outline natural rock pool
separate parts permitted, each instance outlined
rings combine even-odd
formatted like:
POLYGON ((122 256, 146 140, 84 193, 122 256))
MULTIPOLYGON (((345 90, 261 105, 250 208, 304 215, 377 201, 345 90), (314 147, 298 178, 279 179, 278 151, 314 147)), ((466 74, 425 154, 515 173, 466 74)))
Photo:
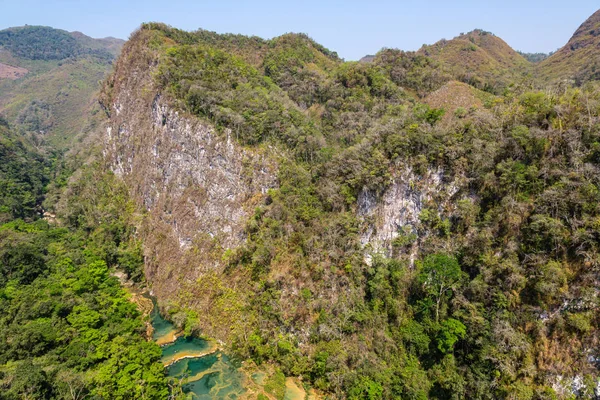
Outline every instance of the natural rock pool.
POLYGON ((218 350, 215 343, 203 339, 192 337, 186 338, 180 335, 176 328, 168 321, 161 316, 156 303, 151 314, 151 322, 154 329, 153 340, 162 347, 162 361, 167 369, 168 376, 180 381, 184 392, 191 399, 237 399, 244 394, 244 375, 239 370, 240 365, 229 357, 218 350))

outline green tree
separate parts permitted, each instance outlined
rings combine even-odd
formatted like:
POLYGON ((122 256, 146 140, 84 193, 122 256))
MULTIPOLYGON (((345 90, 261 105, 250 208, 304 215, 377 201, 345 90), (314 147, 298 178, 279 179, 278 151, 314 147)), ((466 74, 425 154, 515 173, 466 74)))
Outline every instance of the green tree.
POLYGON ((462 281, 466 278, 466 274, 462 272, 457 260, 453 257, 445 254, 434 254, 426 257, 423 263, 418 276, 418 281, 427 295, 432 298, 435 304, 435 317, 436 323, 439 321, 440 309, 444 301, 448 299, 456 289, 460 287, 462 281))
POLYGON ((349 391, 348 398, 352 400, 364 400, 362 399, 371 400, 377 400, 382 399, 383 395, 383 388, 381 384, 372 380, 372 379, 366 376, 361 376, 354 384, 349 391))
POLYGON ((466 334, 466 329, 465 325, 461 322, 452 318, 450 318, 442 322, 440 329, 438 333, 437 342, 437 346, 439 350, 443 353, 447 353, 453 350, 455 344, 459 339, 463 339, 466 334))
POLYGON ((10 392, 25 400, 42 399, 48 398, 51 390, 46 373, 44 371, 39 365, 33 364, 30 358, 19 364, 15 372, 14 379, 11 383, 11 387, 10 392))

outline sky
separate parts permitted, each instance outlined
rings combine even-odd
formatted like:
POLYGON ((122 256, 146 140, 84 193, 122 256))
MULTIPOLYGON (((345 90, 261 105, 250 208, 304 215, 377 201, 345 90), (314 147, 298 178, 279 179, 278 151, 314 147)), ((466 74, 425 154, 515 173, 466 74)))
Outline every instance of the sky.
POLYGON ((517 50, 528 52, 550 52, 562 47, 581 24, 600 7, 598 0, 519 0, 446 0, 422 1, 414 0, 344 0, 299 0, 295 1, 275 0, 159 0, 0 0, 0 29, 25 25, 43 25, 73 31, 79 31, 93 37, 111 36, 125 39, 143 22, 158 21, 186 30, 204 29, 224 33, 238 33, 270 38, 289 32, 303 32, 347 60, 357 60, 368 54, 374 54, 383 47, 416 50, 424 44, 431 44, 443 38, 450 39, 460 34, 478 28, 493 32, 517 50))

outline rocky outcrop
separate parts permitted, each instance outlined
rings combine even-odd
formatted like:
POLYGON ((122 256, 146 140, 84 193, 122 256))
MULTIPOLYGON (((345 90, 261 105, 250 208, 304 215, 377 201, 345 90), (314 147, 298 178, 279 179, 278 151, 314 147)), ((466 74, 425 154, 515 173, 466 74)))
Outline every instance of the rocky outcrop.
POLYGON ((130 124, 128 105, 117 102, 113 105, 117 115, 108 131, 108 142, 111 149, 113 171, 128 181, 146 210, 154 214, 157 210, 162 213, 161 219, 170 225, 181 249, 191 248, 195 238, 200 234, 216 239, 223 248, 236 247, 243 239, 243 228, 249 212, 244 206, 255 194, 265 194, 267 189, 275 184, 272 166, 265 159, 234 144, 228 131, 220 134, 210 125, 188 118, 182 117, 157 95, 150 110, 132 110, 146 113, 148 118, 143 128, 130 124))
POLYGON ((561 375, 557 375, 552 387, 557 394, 566 398, 600 398, 600 378, 591 378, 586 382, 583 377, 584 376, 579 375, 572 377, 566 377, 561 375))
POLYGON ((361 242, 367 253, 366 259, 368 263, 372 254, 380 253, 388 256, 392 255, 394 241, 401 234, 414 234, 415 240, 409 250, 411 265, 416 256, 418 248, 418 240, 424 237, 420 217, 424 209, 432 209, 441 215, 450 216, 454 208, 455 198, 461 187, 461 179, 455 178, 449 181, 445 179, 443 170, 428 170, 423 176, 416 173, 409 166, 403 166, 398 169, 391 184, 381 197, 377 197, 374 192, 363 190, 358 197, 358 213, 363 222, 363 230, 361 236, 361 242))
POLYGON ((114 172, 128 184, 132 196, 140 208, 146 211, 142 232, 146 250, 146 275, 158 299, 163 301, 177 296, 185 287, 185 282, 195 282, 204 272, 219 272, 222 268, 222 255, 228 249, 237 247, 244 241, 244 226, 257 203, 262 201, 267 189, 276 185, 276 165, 256 149, 246 149, 233 141, 228 130, 218 131, 209 123, 177 111, 167 96, 162 94, 152 77, 157 64, 148 47, 143 45, 143 36, 128 42, 104 93, 110 90, 110 96, 105 96, 104 105, 111 116, 105 139, 105 156, 114 172), (144 48, 145 54, 139 54, 139 48, 144 48))

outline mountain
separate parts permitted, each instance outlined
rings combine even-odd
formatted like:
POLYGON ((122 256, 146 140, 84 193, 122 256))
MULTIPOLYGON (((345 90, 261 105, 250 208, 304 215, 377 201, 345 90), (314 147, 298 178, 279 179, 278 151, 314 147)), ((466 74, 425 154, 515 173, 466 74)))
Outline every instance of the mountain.
POLYGON ((371 62, 344 62, 305 35, 289 34, 270 40, 205 32, 185 32, 158 23, 144 24, 126 44, 112 74, 104 83, 101 100, 108 119, 104 140, 106 163, 127 188, 141 216, 136 235, 143 242, 145 276, 164 314, 181 328, 221 340, 226 350, 252 363, 254 374, 296 376, 325 396, 350 399, 561 398, 592 396, 598 377, 598 296, 596 288, 599 255, 597 221, 600 217, 598 135, 599 109, 600 93, 592 83, 581 96, 575 87, 554 96, 519 84, 532 65, 492 34, 477 31, 414 53, 384 48, 371 62), (493 96, 455 78, 490 87, 506 89, 493 96))
POLYGON ((531 65, 524 57, 514 50, 500 38, 489 32, 477 29, 466 34, 462 34, 451 40, 442 40, 432 45, 422 47, 419 52, 437 61, 458 80, 470 83, 481 88, 487 86, 493 89, 506 86, 508 82, 513 82, 521 79, 530 71, 531 65))
POLYGON ((105 122, 97 100, 99 82, 105 78, 122 43, 115 39, 92 39, 84 35, 42 27, 23 27, 0 31, 0 107, 8 118, 0 117, 0 315, 0 398, 4 400, 27 398, 44 399, 91 398, 104 399, 129 398, 163 400, 171 396, 161 359, 161 347, 148 340, 144 314, 135 304, 135 296, 114 275, 116 265, 140 284, 142 259, 126 209, 132 210, 127 190, 104 166, 101 160, 100 124, 105 122))
POLYGON ((537 72, 543 81, 547 82, 561 80, 573 80, 576 84, 580 84, 590 80, 596 80, 600 79, 600 10, 598 10, 579 27, 566 45, 539 64, 537 72))
POLYGON ((375 59, 375 55, 367 55, 363 57, 358 61, 362 63, 367 63, 371 62, 375 59))
POLYGON ((64 149, 70 147, 70 142, 84 131, 89 131, 98 121, 94 119, 99 110, 96 99, 98 84, 111 69, 111 65, 124 42, 115 38, 93 39, 78 32, 71 33, 53 28, 36 26, 24 26, 0 31, 0 113, 6 117, 13 127, 25 134, 34 136, 38 142, 47 142, 64 149))

